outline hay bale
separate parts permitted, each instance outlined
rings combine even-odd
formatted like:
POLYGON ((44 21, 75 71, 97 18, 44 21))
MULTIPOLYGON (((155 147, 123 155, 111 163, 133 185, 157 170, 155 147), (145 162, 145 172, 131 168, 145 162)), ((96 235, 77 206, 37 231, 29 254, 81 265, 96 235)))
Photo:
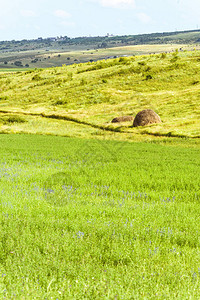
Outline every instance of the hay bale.
POLYGON ((149 125, 150 124, 157 123, 161 123, 161 120, 159 116, 153 110, 149 109, 145 109, 145 110, 140 111, 135 117, 133 124, 133 127, 149 125))
POLYGON ((132 116, 120 116, 122 117, 117 117, 115 118, 110 122, 115 123, 126 122, 131 121, 135 118, 132 116))

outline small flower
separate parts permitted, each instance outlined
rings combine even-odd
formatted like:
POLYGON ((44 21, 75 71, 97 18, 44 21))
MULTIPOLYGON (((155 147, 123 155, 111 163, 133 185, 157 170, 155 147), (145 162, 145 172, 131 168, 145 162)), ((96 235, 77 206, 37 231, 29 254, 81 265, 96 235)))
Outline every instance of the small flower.
POLYGON ((48 188, 47 191, 49 193, 54 193, 54 190, 48 188))
POLYGON ((78 238, 82 238, 84 235, 84 233, 80 231, 78 232, 76 233, 78 234, 76 234, 78 238))

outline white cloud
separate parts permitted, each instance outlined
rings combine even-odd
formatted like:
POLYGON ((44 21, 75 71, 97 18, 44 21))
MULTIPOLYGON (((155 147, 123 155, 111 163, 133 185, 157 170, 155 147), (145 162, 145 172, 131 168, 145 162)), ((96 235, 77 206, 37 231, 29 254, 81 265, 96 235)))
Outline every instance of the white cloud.
POLYGON ((150 22, 151 22, 152 18, 151 20, 151 17, 144 13, 141 13, 137 14, 138 19, 143 23, 147 23, 146 24, 150 22))
POLYGON ((35 11, 31 10, 21 10, 20 12, 21 16, 26 17, 35 17, 36 15, 35 11))
POLYGON ((67 12, 63 10, 58 10, 54 11, 54 14, 56 17, 63 18, 63 19, 71 17, 71 15, 67 12))
POLYGON ((98 1, 101 5, 105 7, 122 8, 126 8, 133 7, 131 8, 135 7, 135 0, 98 0, 98 1))

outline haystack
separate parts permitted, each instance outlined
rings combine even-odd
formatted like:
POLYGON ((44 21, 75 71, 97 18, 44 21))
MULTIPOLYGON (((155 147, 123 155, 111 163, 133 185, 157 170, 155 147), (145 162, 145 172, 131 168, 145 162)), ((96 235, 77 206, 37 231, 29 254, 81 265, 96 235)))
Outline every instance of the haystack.
POLYGON ((132 116, 120 116, 122 117, 117 117, 112 120, 112 123, 116 123, 125 122, 131 121, 135 118, 132 116))
POLYGON ((153 110, 149 109, 145 109, 145 110, 140 111, 135 117, 133 124, 134 127, 141 126, 143 126, 155 123, 161 123, 161 119, 160 118, 153 110))

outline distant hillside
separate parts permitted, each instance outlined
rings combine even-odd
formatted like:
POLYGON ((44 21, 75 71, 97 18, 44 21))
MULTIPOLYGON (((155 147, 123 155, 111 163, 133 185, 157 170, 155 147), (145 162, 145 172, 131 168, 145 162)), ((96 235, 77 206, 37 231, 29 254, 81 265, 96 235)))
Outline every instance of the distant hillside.
POLYGON ((96 49, 91 50, 61 51, 56 50, 47 52, 43 50, 41 51, 28 51, 14 52, 0 53, 0 71, 11 70, 15 70, 19 71, 28 69, 58 67, 64 65, 70 65, 109 59, 114 58, 152 54, 166 52, 164 53, 169 53, 173 52, 177 49, 180 51, 200 50, 200 46, 185 44, 162 44, 152 45, 148 44, 146 45, 135 45, 116 47, 96 49))
POLYGON ((36 50, 43 49, 51 51, 56 49, 65 50, 85 50, 88 48, 96 48, 94 49, 103 48, 114 47, 124 45, 154 44, 173 43, 192 44, 200 42, 200 30, 192 30, 188 31, 183 31, 169 32, 146 34, 133 35, 117 36, 112 36, 84 37, 70 38, 66 36, 62 37, 40 38, 31 40, 11 41, 0 41, 0 51, 8 52, 25 51, 36 50))
POLYGON ((33 68, 42 68, 53 67, 78 63, 91 62, 99 60, 118 57, 122 56, 139 55, 172 51, 177 48, 181 48, 185 50, 190 50, 194 48, 200 49, 200 30, 195 30, 191 31, 172 32, 145 34, 136 35, 118 36, 90 37, 86 37, 70 38, 66 36, 62 37, 40 38, 34 40, 10 41, 0 41, 0 69, 33 68), (141 47, 143 44, 146 48, 141 47))

